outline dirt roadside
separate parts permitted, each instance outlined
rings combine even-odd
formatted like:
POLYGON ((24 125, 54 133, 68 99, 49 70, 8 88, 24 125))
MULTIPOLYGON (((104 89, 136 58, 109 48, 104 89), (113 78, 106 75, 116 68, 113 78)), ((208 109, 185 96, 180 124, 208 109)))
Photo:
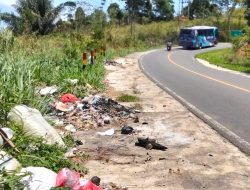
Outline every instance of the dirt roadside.
POLYGON ((120 130, 121 126, 109 126, 116 129, 115 135, 111 136, 101 136, 93 135, 94 131, 85 131, 79 132, 75 135, 85 143, 81 148, 94 159, 89 159, 85 164, 90 172, 88 176, 98 175, 104 182, 114 182, 129 189, 145 190, 184 189, 249 189, 250 179, 250 159, 230 143, 219 135, 202 121, 191 113, 178 102, 148 79, 139 69, 138 59, 143 53, 135 53, 124 58, 120 58, 115 61, 120 62, 124 62, 124 64, 113 66, 106 66, 108 73, 106 79, 110 87, 107 93, 109 97, 115 98, 122 93, 137 96, 140 100, 139 102, 126 104, 132 106, 135 104, 140 106, 142 111, 139 115, 139 123, 128 123, 128 125, 136 129, 138 133, 131 135, 121 135, 120 130), (168 147, 167 151, 152 150, 148 150, 134 145, 138 136, 155 138, 160 143, 168 147))

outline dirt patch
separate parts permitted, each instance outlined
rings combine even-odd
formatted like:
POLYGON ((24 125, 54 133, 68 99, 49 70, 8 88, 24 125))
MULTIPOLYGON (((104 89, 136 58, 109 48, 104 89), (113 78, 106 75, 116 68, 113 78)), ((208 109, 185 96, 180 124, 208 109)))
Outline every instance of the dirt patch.
POLYGON ((127 106, 133 106, 139 104, 142 112, 138 114, 139 122, 135 123, 131 120, 124 122, 128 125, 134 128, 136 132, 131 135, 122 135, 121 130, 122 124, 111 125, 106 128, 102 128, 86 131, 80 131, 76 133, 76 138, 81 139, 84 144, 78 147, 78 151, 88 154, 89 158, 85 162, 86 167, 90 169, 88 176, 98 175, 104 182, 114 182, 129 189, 157 190, 174 189, 248 189, 250 181, 250 159, 244 154, 226 140, 219 135, 202 121, 196 117, 178 102, 148 79, 140 70, 138 64, 138 59, 141 53, 136 53, 123 59, 119 58, 124 63, 119 65, 110 65, 106 66, 108 73, 106 81, 111 86, 107 94, 115 99, 121 93, 137 96, 140 100, 140 102, 126 103, 127 106), (138 137, 148 137, 157 139, 158 143, 168 147, 167 151, 149 150, 134 145, 138 137), (97 131, 104 131, 113 127, 115 128, 115 134, 111 136, 101 136, 96 134, 97 131))

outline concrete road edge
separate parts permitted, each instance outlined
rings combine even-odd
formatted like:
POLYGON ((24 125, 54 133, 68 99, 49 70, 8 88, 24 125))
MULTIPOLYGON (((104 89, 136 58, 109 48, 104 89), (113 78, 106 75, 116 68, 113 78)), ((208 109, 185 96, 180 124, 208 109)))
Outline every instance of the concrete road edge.
POLYGON ((202 120, 212 128, 219 134, 230 142, 237 147, 243 152, 247 154, 248 155, 250 155, 250 143, 249 143, 228 129, 219 123, 214 120, 209 116, 204 113, 194 106, 178 95, 170 89, 166 87, 165 87, 152 77, 151 77, 149 73, 145 71, 142 64, 142 60, 144 56, 150 53, 155 52, 153 51, 149 51, 144 54, 140 57, 138 61, 139 63, 139 67, 144 74, 159 87, 164 90, 184 106, 191 112, 195 115, 202 120))

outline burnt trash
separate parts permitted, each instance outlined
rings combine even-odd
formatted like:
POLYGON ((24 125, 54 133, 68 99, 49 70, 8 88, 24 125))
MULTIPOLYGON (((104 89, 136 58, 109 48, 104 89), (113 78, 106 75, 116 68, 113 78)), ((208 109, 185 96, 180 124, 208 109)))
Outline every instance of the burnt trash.
POLYGON ((93 176, 90 181, 94 184, 98 186, 100 186, 100 183, 101 179, 99 177, 95 176, 93 176))
POLYGON ((168 148, 164 146, 158 143, 157 143, 155 139, 143 138, 138 138, 138 140, 135 144, 135 146, 138 146, 143 147, 150 150, 153 149, 165 151, 168 148))
POLYGON ((125 135, 129 134, 132 134, 134 131, 135 130, 131 127, 127 125, 124 125, 121 130, 121 134, 127 134, 125 135))
POLYGON ((50 111, 48 116, 56 116, 59 120, 63 122, 64 125, 72 124, 76 130, 81 129, 90 129, 99 127, 103 127, 104 125, 108 125, 115 122, 124 122, 127 120, 135 120, 137 116, 133 108, 126 107, 111 99, 99 94, 93 96, 89 96, 82 98, 78 98, 71 94, 66 94, 63 100, 65 103, 61 102, 61 101, 49 104, 50 111))
POLYGON ((77 146, 82 145, 83 145, 83 142, 80 140, 75 140, 75 143, 77 146))
POLYGON ((139 122, 139 118, 140 117, 136 116, 134 118, 134 123, 138 123, 139 122))

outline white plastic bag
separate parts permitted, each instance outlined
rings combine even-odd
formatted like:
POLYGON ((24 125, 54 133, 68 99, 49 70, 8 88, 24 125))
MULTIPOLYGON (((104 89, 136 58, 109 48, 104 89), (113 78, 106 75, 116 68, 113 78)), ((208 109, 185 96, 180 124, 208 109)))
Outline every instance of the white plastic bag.
POLYGON ((19 167, 21 166, 19 162, 14 158, 6 153, 7 152, 1 151, 0 152, 0 170, 6 169, 4 170, 7 171, 14 171, 19 167))
POLYGON ((46 168, 42 167, 29 167, 25 168, 22 168, 20 174, 30 173, 31 174, 24 177, 21 179, 21 183, 25 186, 24 190, 49 190, 56 185, 56 180, 57 174, 54 172, 46 168))
POLYGON ((54 85, 55 86, 46 87, 42 89, 39 91, 40 95, 44 96, 49 95, 51 95, 57 92, 58 92, 58 87, 54 85))
POLYGON ((34 109, 24 105, 17 105, 12 109, 8 115, 8 119, 22 126, 23 126, 24 131, 29 135, 36 137, 41 137, 45 139, 47 144, 52 144, 57 143, 61 146, 65 146, 65 145, 59 134, 57 132, 43 117, 40 112, 36 109, 34 109))

